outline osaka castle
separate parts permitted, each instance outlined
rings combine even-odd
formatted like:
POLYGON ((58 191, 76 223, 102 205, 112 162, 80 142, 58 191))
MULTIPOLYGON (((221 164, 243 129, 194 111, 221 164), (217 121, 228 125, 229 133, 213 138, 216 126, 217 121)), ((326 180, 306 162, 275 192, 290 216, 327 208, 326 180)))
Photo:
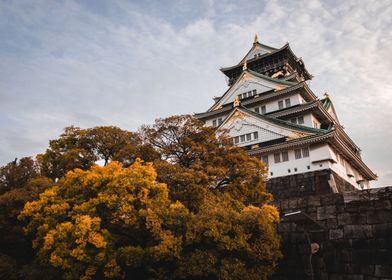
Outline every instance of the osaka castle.
POLYGON ((195 117, 203 121, 206 126, 215 126, 218 134, 225 132, 232 139, 233 143, 245 149, 248 153, 261 159, 268 167, 268 176, 267 187, 272 188, 273 193, 280 189, 294 188, 296 192, 305 191, 330 191, 337 192, 369 188, 369 182, 376 179, 377 175, 362 161, 360 149, 346 133, 339 120, 330 96, 326 93, 320 98, 310 89, 307 83, 313 77, 306 68, 303 60, 294 54, 288 43, 278 49, 260 43, 256 35, 252 46, 240 62, 232 66, 220 69, 228 79, 228 89, 219 97, 213 97, 214 104, 205 112, 195 114, 195 117))

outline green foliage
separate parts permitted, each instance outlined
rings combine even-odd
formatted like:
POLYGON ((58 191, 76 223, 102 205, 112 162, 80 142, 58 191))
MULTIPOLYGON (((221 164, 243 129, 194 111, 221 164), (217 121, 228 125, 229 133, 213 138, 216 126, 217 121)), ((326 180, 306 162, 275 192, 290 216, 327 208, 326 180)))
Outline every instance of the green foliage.
POLYGON ((25 203, 32 200, 37 199, 40 193, 52 184, 51 180, 40 175, 38 166, 34 160, 30 158, 23 158, 18 161, 16 160, 0 168, 0 262, 0 278, 17 279, 23 275, 22 267, 31 261, 33 254, 31 246, 31 238, 28 236, 24 236, 23 229, 24 224, 16 219, 23 207, 25 203))
POLYGON ((158 172, 158 179, 170 186, 170 192, 172 199, 181 201, 191 209, 196 211, 207 191, 230 193, 233 198, 248 204, 256 204, 260 205, 271 200, 271 195, 265 191, 266 170, 264 165, 261 161, 246 154, 244 150, 234 146, 224 135, 217 137, 213 128, 203 126, 203 123, 186 114, 185 116, 175 116, 164 119, 158 119, 153 126, 143 128, 144 140, 157 149, 163 160, 156 160, 154 164, 158 172))
POLYGON ((245 151, 235 146, 223 135, 216 137, 216 131, 190 116, 174 116, 166 119, 158 119, 153 126, 145 126, 137 133, 125 131, 115 127, 98 127, 87 129, 68 127, 58 139, 50 141, 49 146, 45 153, 37 156, 39 164, 28 158, 10 164, 0 169, 0 245, 5 245, 0 252, 0 275, 10 279, 104 279, 108 278, 141 279, 268 279, 280 258, 279 241, 276 231, 279 216, 276 208, 268 204, 273 199, 265 189, 265 166, 258 159, 248 156, 245 151), (28 236, 22 238, 23 225, 28 236), (97 161, 105 165, 101 167, 96 165, 97 161), (144 164, 139 158, 150 163, 144 164), (33 248, 28 244, 32 241, 33 248))
POLYGON ((103 126, 86 129, 71 126, 65 128, 64 133, 60 135, 60 138, 49 142, 49 147, 44 154, 37 155, 37 158, 41 165, 41 172, 46 176, 55 180, 64 176, 67 172, 77 168, 85 170, 96 164, 97 161, 102 161, 106 165, 113 160, 121 162, 124 166, 128 166, 132 164, 137 157, 141 158, 147 161, 151 161, 158 157, 157 153, 148 145, 143 145, 137 133, 126 131, 114 126, 103 126))

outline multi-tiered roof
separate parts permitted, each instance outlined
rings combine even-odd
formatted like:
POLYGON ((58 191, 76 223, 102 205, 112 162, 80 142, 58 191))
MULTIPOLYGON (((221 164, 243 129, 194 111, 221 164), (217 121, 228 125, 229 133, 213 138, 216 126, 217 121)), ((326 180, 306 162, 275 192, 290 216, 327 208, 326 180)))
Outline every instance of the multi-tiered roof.
POLYGON ((250 154, 261 156, 277 152, 300 147, 317 147, 324 144, 331 150, 329 158, 321 158, 320 161, 329 161, 331 165, 338 158, 347 163, 353 171, 347 171, 348 181, 355 174, 357 182, 373 180, 377 177, 362 161, 359 148, 345 132, 338 119, 332 102, 327 93, 323 99, 319 99, 308 86, 306 81, 312 78, 301 59, 294 54, 287 43, 280 49, 273 48, 259 43, 256 35, 252 47, 241 61, 233 66, 220 69, 229 79, 229 89, 220 97, 214 99, 215 103, 204 113, 194 114, 208 125, 215 125, 219 132, 221 129, 230 130, 234 142, 248 150, 250 154), (251 128, 253 129, 255 134, 249 133, 251 128), (246 134, 240 136, 241 131, 246 134))

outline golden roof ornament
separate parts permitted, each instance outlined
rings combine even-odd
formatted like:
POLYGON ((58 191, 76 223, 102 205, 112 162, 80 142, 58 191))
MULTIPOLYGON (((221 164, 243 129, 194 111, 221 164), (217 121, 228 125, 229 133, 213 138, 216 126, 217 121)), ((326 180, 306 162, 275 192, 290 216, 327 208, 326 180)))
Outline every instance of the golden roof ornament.
POLYGON ((255 34, 254 39, 254 44, 258 42, 258 36, 259 35, 255 34))
POLYGON ((324 96, 328 99, 330 99, 330 97, 327 91, 326 93, 325 91, 324 96))
POLYGON ((234 98, 233 107, 238 107, 240 104, 240 100, 238 96, 237 96, 234 98))
POLYGON ((247 61, 245 61, 243 65, 242 71, 243 70, 244 71, 248 69, 247 65, 247 61))

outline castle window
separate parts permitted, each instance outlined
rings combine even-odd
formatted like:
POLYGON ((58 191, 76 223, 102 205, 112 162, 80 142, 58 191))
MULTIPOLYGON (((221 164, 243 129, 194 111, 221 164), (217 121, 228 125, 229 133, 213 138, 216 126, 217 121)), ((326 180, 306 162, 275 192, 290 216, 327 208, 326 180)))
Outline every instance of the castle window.
POLYGON ((247 134, 246 135, 246 141, 251 141, 251 133, 247 134))
POLYGON ((279 101, 278 103, 278 107, 279 109, 283 109, 283 101, 279 101))
POLYGON ((266 113, 266 106, 264 105, 262 106, 261 107, 261 113, 264 114, 266 113))
POLYGON ((240 141, 243 142, 245 142, 245 135, 241 135, 240 137, 240 141))
POLYGON ((222 122, 222 118, 218 118, 218 125, 222 124, 223 120, 222 122))
POLYGON ((257 107, 253 110, 255 110, 255 112, 259 113, 259 107, 257 107))
POLYGON ((302 158, 301 151, 301 149, 296 149, 295 152, 295 159, 298 159, 302 158))
POLYGON ((310 170, 310 166, 308 164, 307 169, 310 170))
POLYGON ((257 94, 257 91, 255 90, 252 91, 253 95, 253 96, 257 94))
POLYGON ((302 148, 302 155, 305 159, 305 157, 309 157, 309 149, 307 148, 302 148))
POLYGON ((287 151, 283 152, 282 153, 282 161, 284 161, 284 162, 289 160, 289 156, 287 151))
POLYGON ((291 173, 291 169, 288 169, 288 173, 291 173))
POLYGON ((297 122, 297 118, 293 118, 289 121, 292 123, 296 124, 297 122))
POLYGON ((273 172, 270 172, 270 175, 273 176, 273 172))
POLYGON ((258 132, 254 132, 253 134, 253 138, 256 139, 258 139, 258 132))
POLYGON ((213 122, 212 123, 215 128, 217 125, 217 120, 213 120, 213 122))
POLYGON ((299 170, 296 168, 294 168, 294 172, 297 172, 299 170))
POLYGON ((280 163, 281 161, 280 157, 280 153, 275 153, 274 156, 274 162, 276 163, 280 163))
POLYGON ((235 136, 237 137, 234 137, 234 144, 238 144, 239 142, 239 136, 235 136))
POLYGON ((291 105, 290 99, 285 99, 285 105, 286 107, 290 107, 291 105))
POLYGON ((304 118, 305 117, 302 116, 298 117, 298 124, 304 124, 304 118))
POLYGON ((266 155, 264 157, 263 155, 261 159, 267 166, 268 164, 268 156, 266 155))

